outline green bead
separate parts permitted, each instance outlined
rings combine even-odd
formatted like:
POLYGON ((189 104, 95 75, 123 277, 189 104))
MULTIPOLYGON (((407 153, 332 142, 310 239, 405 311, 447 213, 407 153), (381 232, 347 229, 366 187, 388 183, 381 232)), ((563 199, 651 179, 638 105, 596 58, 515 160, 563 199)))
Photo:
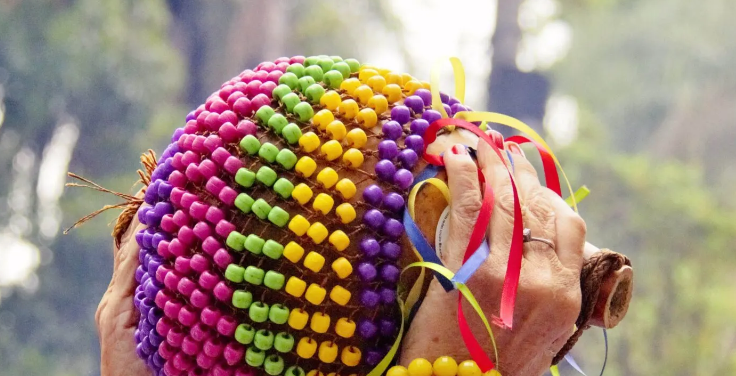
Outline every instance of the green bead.
POLYGON ((257 180, 267 186, 272 186, 278 177, 277 173, 274 170, 267 166, 262 166, 258 171, 256 175, 257 180))
POLYGON ((297 162, 297 157, 291 150, 287 149, 283 149, 279 151, 276 157, 276 161, 283 167, 288 170, 291 170, 297 162))
POLYGON ((280 178, 273 184, 273 190, 279 194, 282 198, 287 199, 291 196, 294 186, 290 181, 284 178, 280 178))
POLYGON ((288 124, 288 120, 283 115, 279 114, 275 114, 270 118, 268 122, 268 126, 273 129, 276 134, 281 134, 282 129, 288 124))
POLYGON ((323 72, 325 72, 329 71, 332 67, 334 63, 334 61, 330 58, 325 58, 327 59, 322 59, 318 62, 318 66, 322 69, 323 72))
POLYGON ((287 67, 286 72, 292 73, 294 74, 298 77, 302 77, 304 74, 304 66, 300 63, 295 63, 290 65, 287 67))
POLYGON ((256 113, 256 117, 259 119, 262 124, 266 124, 270 118, 270 117, 274 115, 275 113, 274 109, 272 108, 268 105, 263 105, 258 109, 256 113))
POLYGON ((345 62, 336 62, 332 67, 332 70, 340 72, 343 78, 343 79, 347 79, 350 75, 351 71, 350 66, 345 62))
POLYGON ((305 376, 305 372, 304 371, 301 367, 297 366, 291 366, 289 367, 288 367, 284 374, 284 376, 305 376))
MULTIPOLYGON (((279 272, 273 271, 269 271, 265 273, 263 283, 268 287, 274 290, 280 290, 283 286, 285 282, 285 276, 279 272)), ((271 308, 272 312, 276 307, 275 305, 271 308)))
POLYGON ((318 82, 322 81, 323 77, 323 69, 318 65, 309 65, 305 70, 306 75, 313 77, 317 82, 318 82))
POLYGON ((308 87, 316 83, 315 79, 313 77, 309 76, 305 76, 299 79, 299 90, 304 93, 308 87))
POLYGON ((274 206, 268 215, 268 220, 279 227, 284 227, 290 219, 288 212, 278 206, 274 206))
MULTIPOLYGON (((263 247, 263 254, 275 260, 280 258, 284 250, 284 246, 277 242, 269 239, 266 242, 263 247)), ((266 275, 267 277, 270 272, 267 272, 266 275)))
POLYGON ((280 100, 283 96, 287 94, 292 92, 292 87, 291 89, 288 85, 282 84, 283 85, 279 85, 273 90, 272 95, 275 98, 280 100))
MULTIPOLYGON (((234 205, 239 209, 245 213, 250 213, 252 205, 255 201, 252 197, 245 193, 241 193, 235 198, 234 205)), ((237 181, 237 176, 236 179, 237 181)))
POLYGON ((256 174, 248 169, 243 167, 238 170, 235 176, 235 181, 240 185, 244 187, 250 187, 254 184, 255 180, 256 174))
POLYGON ((277 351, 282 353, 286 353, 291 351, 294 345, 295 341, 294 337, 288 333, 285 332, 281 332, 276 335, 274 342, 274 347, 277 351))
POLYGON ((247 364, 253 367, 260 367, 264 362, 266 355, 263 351, 251 346, 246 350, 246 354, 245 359, 247 364))
POLYGON ((268 319, 268 315, 269 307, 266 303, 260 302, 253 302, 249 308, 249 316, 252 321, 259 323, 263 323, 268 319))
POLYGON ((254 254, 260 254, 265 243, 265 240, 254 234, 250 234, 245 240, 244 247, 250 252, 254 254))
POLYGON ((255 334, 255 329, 251 326, 247 324, 241 324, 237 326, 234 336, 236 340, 240 343, 245 345, 249 344, 253 341, 255 334))
POLYGON ((310 56, 304 59, 304 66, 307 67, 318 63, 320 59, 320 57, 318 56, 310 56))
POLYGON ((329 87, 333 89, 338 89, 343 81, 343 76, 341 72, 334 70, 326 72, 323 79, 325 84, 329 87))
POLYGON ((279 84, 284 84, 291 88, 292 90, 296 88, 299 77, 298 77, 293 73, 287 72, 280 77, 278 81, 279 84))
POLYGON ((325 93, 325 89, 320 85, 315 83, 309 86, 305 91, 305 95, 309 101, 315 104, 319 103, 320 99, 325 93))
POLYGON ((261 147, 261 143, 255 136, 251 135, 246 135, 240 142, 240 148, 249 154, 249 155, 253 155, 258 152, 261 147))
POLYGON ((244 247, 244 243, 246 239, 244 235, 236 231, 231 231, 226 240, 226 245, 236 251, 242 251, 244 247))
POLYGON ((346 59, 344 61, 350 68, 351 73, 356 73, 358 72, 360 68, 360 64, 358 60, 350 58, 346 59))
POLYGON ((266 141, 260 148, 258 152, 259 157, 263 158, 270 163, 274 162, 279 150, 276 146, 266 141))
POLYGON ((265 359, 264 365, 264 369, 266 373, 272 376, 280 375, 283 371, 285 366, 284 365, 284 361, 279 355, 272 354, 265 359))
POLYGON ((255 335, 254 342, 255 347, 261 350, 268 350, 272 348, 274 340, 274 335, 271 331, 264 329, 259 329, 255 335))
POLYGON ((242 267, 236 264, 229 264, 225 272, 225 278, 233 282, 238 283, 243 282, 244 276, 245 268, 242 267))
POLYGON ((290 93, 285 95, 285 96, 281 98, 281 101, 285 106, 288 112, 292 112, 294 107, 299 103, 300 103, 300 100, 297 94, 293 93, 290 93))
POLYGON ((335 63, 341 62, 343 61, 342 57, 338 56, 330 56, 329 58, 335 63))
POLYGON ((269 320, 276 324, 283 324, 287 322, 289 314, 289 309, 284 306, 285 305, 279 304, 275 304, 277 305, 272 306, 269 312, 269 320))
POLYGON ((309 121, 314 115, 314 111, 312 107, 309 103, 305 102, 301 102, 294 107, 293 112, 299 116, 299 120, 303 122, 309 121))
POLYGON ((282 129, 282 136, 286 139, 289 144, 296 144, 301 136, 302 136, 302 132, 300 128, 295 123, 291 123, 282 129))
POLYGON ((244 280, 249 283, 255 285, 262 285, 265 274, 264 270, 251 265, 245 268, 244 276, 244 280))
POLYGON ((272 208, 271 207, 266 201, 262 199, 258 199, 252 206, 252 211, 261 219, 265 219, 268 217, 268 213, 270 212, 272 208))
POLYGON ((243 309, 247 309, 251 304, 253 300, 252 293, 244 290, 234 290, 232 298, 232 305, 237 308, 243 309))

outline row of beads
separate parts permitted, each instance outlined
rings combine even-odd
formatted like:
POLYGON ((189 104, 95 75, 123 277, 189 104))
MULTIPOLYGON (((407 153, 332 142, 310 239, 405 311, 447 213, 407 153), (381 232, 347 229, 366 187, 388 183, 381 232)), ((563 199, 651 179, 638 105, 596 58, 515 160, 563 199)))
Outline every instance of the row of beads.
POLYGON ((502 376, 496 369, 483 373, 475 362, 471 360, 462 361, 459 365, 452 357, 444 356, 438 358, 432 363, 423 358, 417 358, 411 361, 407 367, 399 366, 395 366, 389 369, 385 376, 471 376, 502 376))

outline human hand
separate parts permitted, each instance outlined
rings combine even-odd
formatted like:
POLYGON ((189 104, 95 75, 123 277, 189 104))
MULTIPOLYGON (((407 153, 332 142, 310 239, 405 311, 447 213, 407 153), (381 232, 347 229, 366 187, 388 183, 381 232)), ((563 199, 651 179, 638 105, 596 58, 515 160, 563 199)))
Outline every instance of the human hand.
MULTIPOLYGON (((551 240, 555 245, 554 249, 543 242, 524 242, 524 252, 515 311, 513 330, 494 328, 499 359, 495 359, 499 370, 505 376, 528 375, 541 375, 550 365, 553 358, 573 332, 573 326, 580 310, 581 300, 580 279, 586 230, 584 221, 552 191, 540 185, 536 172, 516 143, 508 142, 503 146, 512 153, 514 164, 514 175, 521 203, 524 227, 531 229, 533 236, 551 240)), ((506 166, 509 161, 501 161, 489 145, 479 142, 478 147, 478 163, 495 194, 495 201, 489 231, 491 250, 490 256, 468 282, 468 286, 474 293, 485 313, 489 315, 499 313, 501 291, 506 272, 513 227, 513 193, 506 166)), ((401 364, 406 365, 413 359, 420 357, 432 360, 440 356, 448 355, 458 360, 469 359, 469 354, 457 329, 457 291, 446 293, 436 280, 432 280, 431 285, 404 341, 401 364)), ((451 202, 447 247, 440 253, 444 263, 450 270, 459 270, 482 200, 476 165, 461 144, 444 152, 451 202)), ((466 315, 471 328, 488 354, 493 354, 490 338, 482 336, 486 331, 480 319, 471 313, 466 315)), ((464 312, 473 312, 467 303, 464 312)))

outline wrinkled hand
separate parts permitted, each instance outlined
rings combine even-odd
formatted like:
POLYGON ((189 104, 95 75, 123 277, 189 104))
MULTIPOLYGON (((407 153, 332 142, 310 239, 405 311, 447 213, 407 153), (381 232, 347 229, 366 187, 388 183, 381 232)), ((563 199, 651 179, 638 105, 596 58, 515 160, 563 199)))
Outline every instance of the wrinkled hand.
MULTIPOLYGON (((586 229, 584 221, 552 191, 540 185, 536 172, 516 143, 508 142, 504 145, 512 154, 514 165, 514 176, 521 202, 524 227, 531 229, 533 236, 552 240, 556 248, 537 241, 524 243, 524 252, 512 331, 493 326, 498 351, 497 368, 505 376, 522 376, 541 375, 550 365, 552 359, 570 336, 581 306, 580 271, 582 266, 586 229)), ((489 146, 482 142, 478 146, 478 163, 495 194, 495 201, 488 233, 491 249, 490 256, 467 283, 489 319, 499 312, 501 291, 506 272, 513 227, 513 193, 506 166, 489 146)), ((406 365, 414 358, 421 357, 432 360, 440 356, 449 355, 460 361, 470 358, 457 327, 457 291, 446 293, 434 279, 404 341, 401 364, 406 365)), ((444 155, 451 198, 448 242, 442 253, 442 260, 448 268, 455 271, 460 267, 482 200, 476 165, 462 145, 446 150, 444 155)), ((493 349, 484 326, 467 302, 463 304, 471 328, 488 355, 493 358, 493 349)))
POLYGON ((134 335, 138 320, 138 315, 133 303, 133 297, 136 285, 135 276, 135 271, 139 264, 138 255, 139 248, 134 236, 139 231, 145 228, 135 216, 121 240, 120 248, 114 247, 114 266, 112 278, 107 290, 103 296, 96 312, 95 319, 100 341, 101 353, 101 376, 139 376, 151 374, 143 360, 137 356, 134 335))

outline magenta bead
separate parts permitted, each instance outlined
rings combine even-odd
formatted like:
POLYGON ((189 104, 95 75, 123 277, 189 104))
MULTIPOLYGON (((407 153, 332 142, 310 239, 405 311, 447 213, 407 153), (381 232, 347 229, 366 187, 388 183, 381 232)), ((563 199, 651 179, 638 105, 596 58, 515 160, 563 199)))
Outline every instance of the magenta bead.
POLYGON ((247 98, 244 97, 237 99, 233 106, 233 110, 238 114, 243 117, 248 117, 252 115, 254 111, 253 109, 252 102, 247 98))
POLYGON ((181 158, 181 163, 185 166, 187 166, 191 164, 198 164, 201 160, 201 155, 190 150, 185 152, 184 153, 181 158))
POLYGON ((226 123, 236 124, 238 121, 238 116, 232 111, 228 109, 226 111, 222 112, 219 116, 219 124, 217 129, 219 129, 219 125, 226 123))
POLYGON ((260 63, 256 69, 256 70, 261 71, 271 72, 272 71, 275 69, 275 64, 267 61, 268 62, 264 62, 260 63))
POLYGON ((212 113, 215 113, 220 114, 227 110, 229 110, 229 106, 227 104, 225 100, 218 96, 219 97, 214 97, 210 103, 208 110, 212 113))
POLYGON ((203 347, 203 351, 207 356, 216 358, 222 354, 224 346, 221 341, 216 338, 211 338, 204 342, 203 347))
POLYGON ((238 195, 238 192, 233 189, 229 187, 228 187, 223 188, 223 189, 218 196, 221 201, 225 204, 229 206, 233 205, 235 200, 238 195))
MULTIPOLYGON (((176 206, 181 206, 181 201, 183 196, 185 192, 184 190, 178 187, 177 187, 173 189, 170 196, 170 202, 176 206)), ((176 225, 176 219, 174 219, 176 225)))
POLYGON ((225 302, 230 302, 233 294, 233 290, 224 282, 219 282, 212 291, 216 299, 225 302))
POLYGON ((206 214, 210 206, 205 203, 197 201, 192 203, 189 209, 189 215, 193 218, 199 220, 205 220, 206 214))
POLYGON ((225 336, 232 336, 238 324, 236 320, 232 317, 228 316, 223 316, 218 320, 216 330, 221 334, 225 336))
POLYGON ((187 255, 189 250, 189 247, 185 245, 180 241, 177 239, 173 239, 169 244, 167 248, 168 252, 170 255, 175 257, 187 255))
POLYGON ((259 88, 260 93, 265 95, 269 97, 272 97, 272 93, 274 89, 277 85, 276 82, 278 82, 278 77, 282 76, 282 72, 277 71, 273 73, 273 76, 278 76, 273 80, 275 81, 271 81, 269 76, 269 81, 266 82, 262 84, 259 88))
POLYGON ((156 323, 156 330, 159 335, 166 337, 169 331, 174 327, 170 320, 171 319, 169 319, 165 317, 161 319, 156 323))
POLYGON ((226 162, 228 158, 232 156, 225 148, 221 147, 219 147, 213 151, 211 155, 211 159, 216 163, 221 166, 226 162))
POLYGON ((235 342, 231 342, 227 345, 226 345, 223 351, 223 356, 228 365, 235 365, 240 361, 244 354, 245 350, 243 346, 235 342))
POLYGON ((160 225, 161 229, 169 233, 177 232, 177 228, 173 220, 173 215, 169 214, 168 214, 164 216, 163 215, 160 225))
POLYGON ((222 220, 217 223, 215 230, 216 233, 224 238, 225 238, 233 231, 235 231, 236 227, 231 223, 225 220, 222 220))
POLYGON ((225 215, 223 211, 219 208, 214 206, 210 206, 206 213, 205 218, 206 220, 214 225, 224 219, 225 215))
POLYGON ((173 362, 174 367, 182 371, 186 371, 192 368, 193 367, 193 363, 191 359, 182 352, 180 352, 174 356, 172 360, 173 362))
POLYGON ((180 256, 175 259, 174 266, 175 270, 181 275, 187 275, 191 273, 192 271, 190 264, 190 259, 187 257, 180 256))
POLYGON ((305 56, 298 55, 296 56, 291 57, 290 62, 292 64, 298 63, 303 64, 304 60, 306 59, 305 56))
POLYGON ((202 250, 206 253, 210 255, 213 255, 218 249, 222 248, 222 244, 216 239, 214 237, 210 236, 203 241, 202 246, 202 250))
POLYGON ((231 94, 227 97, 226 101, 228 105, 231 109, 233 108, 235 103, 238 99, 243 98, 246 96, 243 92, 235 90, 235 86, 233 86, 233 90, 231 94))
POLYGON ((197 311, 192 308, 188 306, 184 306, 179 312, 178 316, 178 320, 183 326, 189 327, 196 323, 197 319, 197 311))
POLYGON ((215 286, 220 281, 218 277, 210 271, 204 271, 200 276, 198 282, 199 285, 206 290, 212 290, 215 286))
POLYGON ((180 280, 177 286, 177 291, 183 295, 187 297, 189 297, 197 287, 196 283, 195 283, 188 278, 185 277, 180 280))
POLYGON ((206 355, 204 352, 201 352, 196 355, 196 361, 197 365, 203 369, 209 369, 213 367, 216 363, 217 360, 211 357, 206 355))
POLYGON ((270 105, 271 99, 267 96, 261 93, 257 95, 251 100, 252 108, 256 111, 261 107, 265 105, 270 105))
POLYGON ((219 136, 226 142, 233 142, 238 141, 239 137, 239 133, 237 129, 233 124, 234 123, 227 122, 220 127, 218 131, 219 136))
MULTIPOLYGON (((220 118, 220 114, 215 112, 211 112, 205 119, 204 124, 207 130, 211 131, 215 131, 219 129, 219 128, 223 123, 220 118)), ((227 106, 226 103, 225 106, 227 106)))
POLYGON ((206 257, 201 254, 194 254, 190 260, 190 266, 195 272, 201 273, 205 271, 205 270, 209 270, 211 266, 210 261, 206 257))
POLYGON ((184 226, 179 229, 177 236, 177 239, 182 243, 185 245, 189 245, 193 244, 196 238, 192 229, 187 226, 184 226))
POLYGON ((173 271, 170 271, 165 275, 164 280, 164 285, 171 290, 175 290, 181 278, 181 276, 177 273, 173 271))
POLYGON ((176 301, 172 300, 166 302, 163 309, 165 315, 170 318, 175 319, 178 317, 179 312, 182 308, 182 304, 176 301))
MULTIPOLYGON (((189 333, 191 337, 198 341, 204 341, 212 337, 211 330, 201 321, 192 326, 189 333)), ((201 317, 201 312, 200 315, 201 317)))
POLYGON ((204 136, 198 136, 200 135, 196 136, 195 137, 192 144, 192 150, 198 153, 202 153, 206 151, 206 148, 204 147, 204 143, 206 139, 204 136))
POLYGON ((241 138, 246 136, 247 135, 256 135, 257 130, 257 126, 252 122, 249 120, 245 119, 238 123, 237 128, 240 133, 241 138))
POLYGON ((195 307, 200 309, 205 307, 211 303, 211 299, 209 294, 198 289, 193 289, 189 296, 191 305, 195 307))
MULTIPOLYGON (((212 235, 212 231, 211 227, 206 223, 204 222, 199 222, 194 226, 193 230, 194 234, 199 240, 203 240, 212 235)), ((215 209, 219 210, 219 209, 215 207, 211 207, 210 210, 215 209)), ((209 211, 208 213, 208 219, 209 217, 209 211)))
POLYGON ((230 156, 225 162, 223 165, 223 168, 232 175, 235 175, 239 169, 243 167, 243 162, 238 158, 234 156, 230 156))
POLYGON ((202 323, 208 326, 212 327, 216 326, 219 321, 221 316, 220 312, 216 308, 212 306, 207 307, 203 308, 200 314, 200 319, 202 323))
POLYGON ((188 165, 185 171, 185 176, 186 176, 188 180, 193 182, 198 183, 204 179, 204 176, 200 173, 197 165, 193 163, 188 165))
POLYGON ((213 260, 217 266, 223 269, 228 268, 226 267, 234 261, 234 259, 227 250, 220 248, 213 256, 213 260))
POLYGON ((184 174, 183 174, 179 171, 174 171, 168 176, 168 181, 171 185, 175 187, 182 188, 186 185, 187 180, 184 174))
MULTIPOLYGON (((173 219, 175 224, 180 227, 183 226, 187 225, 190 223, 191 219, 187 213, 181 210, 179 210, 174 213, 173 219)), ((194 200, 196 200, 196 196, 194 196, 194 200)), ((172 194, 173 196, 173 191, 172 194)), ((184 193, 187 194, 189 193, 184 193)))
POLYGON ((260 94, 260 85, 263 83, 259 80, 255 79, 255 80, 249 82, 246 87, 246 93, 245 93, 249 98, 253 98, 259 94, 260 94))
MULTIPOLYGON (((154 301, 157 306, 158 307, 162 309, 165 307, 166 303, 172 300, 171 294, 168 292, 164 290, 159 290, 154 300, 154 301)), ((159 270, 161 269, 163 268, 159 268, 159 270)))

